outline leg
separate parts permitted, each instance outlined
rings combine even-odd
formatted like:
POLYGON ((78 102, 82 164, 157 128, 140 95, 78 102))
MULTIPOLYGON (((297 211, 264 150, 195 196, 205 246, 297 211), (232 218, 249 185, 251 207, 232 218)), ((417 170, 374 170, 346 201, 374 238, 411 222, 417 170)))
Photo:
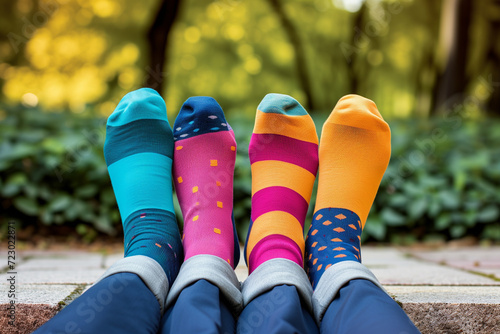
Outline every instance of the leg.
POLYGON ((366 333, 375 334, 415 334, 420 333, 415 326, 397 303, 382 290, 378 286, 367 280, 357 279, 351 281, 341 288, 336 298, 327 309, 322 321, 320 328, 322 333, 343 333, 362 334, 366 333))
POLYGON ((123 329, 124 333, 149 332, 155 333, 159 327, 160 315, 164 308, 165 299, 170 285, 177 275, 182 257, 182 247, 173 207, 171 177, 171 171, 173 152, 173 135, 167 120, 165 103, 158 93, 150 89, 141 89, 128 94, 123 98, 107 121, 106 140, 104 147, 104 154, 120 212, 125 236, 125 251, 124 258, 111 266, 101 279, 89 290, 45 326, 44 330, 51 333, 62 324, 74 329, 78 324, 87 333, 107 332, 106 328, 113 325, 123 329), (87 305, 100 313, 93 318, 85 309, 87 305), (136 326, 124 326, 134 321, 143 329, 135 330, 136 326), (121 281, 127 283, 130 279, 130 284, 116 288, 121 281), (95 299, 103 305, 94 305, 95 299))
POLYGON ((252 300, 244 309, 238 320, 237 333, 241 334, 262 333, 270 334, 277 333, 299 333, 310 334, 319 333, 314 319, 305 304, 301 301, 297 290, 295 286, 283 285, 279 285, 264 293, 252 300))
POLYGON ((36 331, 35 334, 68 333, 136 333, 146 333, 157 334, 160 318, 160 307, 154 295, 137 275, 132 273, 118 273, 101 280, 36 331))
POLYGON ((311 118, 300 104, 289 96, 277 94, 269 94, 263 100, 258 108, 249 150, 252 173, 252 210, 250 227, 245 247, 245 255, 250 275, 243 285, 242 294, 246 308, 238 326, 240 331, 250 330, 254 315, 259 308, 274 305, 271 291, 281 292, 288 291, 290 304, 282 305, 272 309, 271 318, 264 320, 262 333, 277 331, 281 326, 296 325, 297 332, 308 332, 318 328, 312 322, 313 329, 303 329, 312 323, 305 320, 307 316, 303 312, 310 312, 312 290, 302 266, 304 249, 303 226, 318 166, 317 148, 318 140, 314 124, 311 118))
POLYGON ((223 296, 218 287, 205 280, 200 280, 195 283, 183 289, 174 305, 167 310, 161 321, 161 334, 174 333, 193 333, 200 334, 204 333, 223 334, 230 334, 235 333, 235 321, 233 311, 227 306, 223 296))
MULTIPOLYGON (((340 100, 323 126, 319 155, 320 165, 316 205, 312 224, 308 234, 306 243, 307 261, 307 272, 314 288, 313 301, 314 311, 317 322, 321 321, 328 309, 328 316, 321 325, 325 333, 336 332, 329 325, 341 324, 346 333, 372 333, 378 327, 385 328, 384 319, 393 323, 408 323, 408 319, 399 306, 384 292, 382 287, 375 277, 361 262, 360 236, 383 175, 387 167, 390 156, 390 129, 372 101, 355 95, 349 95, 340 100), (341 319, 339 318, 349 312, 353 313, 341 319)), ((406 328, 413 333, 414 326, 410 323, 406 328)))
POLYGON ((174 177, 177 194, 184 219, 184 230, 183 239, 185 260, 167 298, 169 313, 163 324, 166 332, 177 326, 199 326, 198 315, 205 314, 202 318, 211 323, 205 323, 203 327, 209 330, 219 327, 228 309, 238 313, 242 307, 240 284, 234 272, 234 268, 239 260, 239 247, 233 217, 233 177, 236 154, 236 144, 233 131, 227 122, 220 106, 212 97, 191 97, 183 105, 174 125, 175 146, 174 155, 174 177), (196 304, 195 312, 189 308, 196 304), (222 298, 226 304, 221 303, 222 298))

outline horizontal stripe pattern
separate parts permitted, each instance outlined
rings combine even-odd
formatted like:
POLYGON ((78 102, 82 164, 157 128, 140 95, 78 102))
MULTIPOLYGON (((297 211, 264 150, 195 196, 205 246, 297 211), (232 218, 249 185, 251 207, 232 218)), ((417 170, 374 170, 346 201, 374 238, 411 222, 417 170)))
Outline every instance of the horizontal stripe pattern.
POLYGON ((303 258, 302 252, 299 246, 291 239, 284 235, 270 235, 259 241, 254 247, 249 259, 249 271, 251 272, 264 262, 274 258, 284 258, 292 261, 296 263, 301 263, 303 258))
POLYGON ((172 185, 170 177, 163 177, 171 175, 172 159, 168 157, 154 153, 147 152, 132 155, 119 160, 108 167, 109 172, 113 188, 122 220, 124 220, 133 212, 145 209, 159 209, 174 212, 172 194, 172 185), (146 186, 144 185, 155 185, 153 186, 146 186))
POLYGON ((299 166, 285 162, 272 160, 265 161, 260 161, 256 162, 251 165, 252 181, 252 196, 259 191, 267 187, 278 186, 290 188, 302 196, 307 203, 309 203, 315 178, 315 175, 299 166))
POLYGON ((173 147, 172 132, 168 123, 166 120, 152 119, 139 119, 120 126, 112 126, 108 125, 106 128, 106 140, 104 146, 106 164, 109 166, 119 160, 138 153, 156 153, 173 159, 173 147))
POLYGON ((265 237, 273 235, 286 235, 299 246, 302 255, 304 252, 305 244, 303 234, 302 224, 290 214, 282 211, 272 211, 262 215, 253 222, 251 232, 248 237, 246 251, 247 256, 252 253, 252 251, 257 243, 265 237))
POLYGON ((309 115, 297 116, 285 116, 281 114, 271 113, 265 113, 257 109, 257 112, 254 129, 253 133, 262 134, 274 134, 281 135, 308 142, 318 144, 318 137, 314 126, 311 127, 312 119, 309 115))
POLYGON ((313 120, 296 100, 289 96, 280 94, 268 94, 262 101, 258 108, 254 128, 249 147, 249 156, 251 164, 252 182, 252 205, 251 224, 247 240, 245 253, 250 273, 263 263, 274 258, 288 259, 302 267, 304 250, 303 226, 309 203, 318 167, 318 139, 313 120))
POLYGON ((296 139, 282 135, 272 134, 256 134, 254 133, 251 138, 250 144, 253 149, 249 152, 249 156, 251 163, 267 160, 277 160, 287 162, 302 167, 314 175, 317 173, 318 165, 318 145, 314 143, 309 142, 296 139))
POLYGON ((308 208, 308 203, 302 196, 293 190, 285 187, 267 187, 256 192, 252 197, 252 206, 251 219, 254 221, 263 214, 276 210, 286 212, 290 214, 303 224, 308 208))

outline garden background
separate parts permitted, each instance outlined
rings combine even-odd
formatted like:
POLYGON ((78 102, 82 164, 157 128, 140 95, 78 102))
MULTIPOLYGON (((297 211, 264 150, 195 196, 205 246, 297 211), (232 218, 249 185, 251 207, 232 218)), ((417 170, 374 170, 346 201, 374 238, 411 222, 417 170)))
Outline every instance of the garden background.
MULTIPOLYGON (((350 93, 363 95, 375 101, 392 128, 392 157, 364 231, 363 240, 405 244, 463 239, 488 243, 500 243, 500 37, 500 2, 495 0, 179 0, 0 0, 0 240, 4 238, 8 221, 18 223, 18 239, 26 241, 76 240, 87 242, 121 239, 121 222, 102 153, 106 118, 126 92, 145 86, 158 90, 165 99, 171 125, 184 100, 193 95, 211 95, 221 104, 237 136, 238 150, 234 182, 235 194, 234 213, 240 239, 245 240, 250 214, 251 180, 248 147, 256 107, 265 94, 272 92, 292 95, 311 113, 318 130, 339 98, 350 93)), ((182 216, 177 205, 177 217, 181 225, 182 216)))

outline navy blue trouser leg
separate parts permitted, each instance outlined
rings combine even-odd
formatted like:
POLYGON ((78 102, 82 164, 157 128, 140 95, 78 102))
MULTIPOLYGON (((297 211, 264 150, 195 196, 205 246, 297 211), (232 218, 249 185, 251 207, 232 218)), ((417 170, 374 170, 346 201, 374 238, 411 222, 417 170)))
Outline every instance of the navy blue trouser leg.
POLYGON ((399 305, 383 291, 370 281, 361 279, 352 280, 341 288, 338 295, 328 308, 322 320, 320 327, 321 333, 378 334, 407 334, 420 333, 399 305))
POLYGON ((160 320, 160 305, 154 295, 137 275, 132 273, 119 273, 105 278, 92 287, 37 330, 33 333, 39 334, 104 333, 110 334, 117 333, 157 333, 160 320))
POLYGON ((165 314, 161 320, 161 326, 160 333, 165 334, 170 333, 175 334, 179 333, 186 334, 203 334, 207 333, 220 334, 231 334, 235 333, 235 320, 231 311, 226 305, 218 287, 205 280, 199 280, 182 291, 174 305, 168 308, 165 314))
POLYGON ((238 334, 260 333, 264 334, 283 333, 296 333, 313 334, 318 333, 318 328, 312 316, 301 302, 295 286, 280 285, 252 300, 244 309, 238 320, 237 329, 238 334))

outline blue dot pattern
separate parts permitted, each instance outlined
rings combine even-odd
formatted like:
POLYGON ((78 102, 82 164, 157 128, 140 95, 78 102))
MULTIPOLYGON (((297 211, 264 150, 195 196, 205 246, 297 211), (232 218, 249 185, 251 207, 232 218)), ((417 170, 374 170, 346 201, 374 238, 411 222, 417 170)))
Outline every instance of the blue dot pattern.
POLYGON ((216 101, 216 100, 210 97, 196 96, 198 97, 191 97, 182 105, 182 113, 179 114, 174 125, 174 140, 180 140, 203 134, 220 131, 228 131, 232 129, 226 120, 220 106, 216 101), (195 105, 198 115, 194 115, 195 105), (196 121, 190 120, 188 119, 195 119, 196 121))
POLYGON ((316 287, 322 275, 330 266, 343 261, 356 261, 361 262, 360 245, 360 238, 362 230, 362 225, 358 215, 351 211, 346 209, 332 208, 326 208, 318 210, 314 215, 312 223, 306 239, 306 270, 313 287, 316 287))
POLYGON ((167 275, 168 281, 172 284, 178 274, 183 256, 183 250, 179 232, 176 221, 175 215, 171 212, 165 210, 155 209, 147 209, 137 211, 128 216, 123 224, 124 228, 124 245, 125 243, 124 256, 127 257, 137 255, 146 255, 156 260, 162 267, 167 275))
MULTIPOLYGON (((174 124, 174 142, 203 134, 221 131, 228 131, 233 130, 226 120, 222 108, 214 98, 203 96, 195 96, 187 99, 181 107, 181 111, 177 117, 174 124)), ((234 212, 232 212, 234 243, 235 244, 233 258, 233 264, 236 265, 239 263, 240 255, 239 241, 235 225, 234 216, 234 212)))

